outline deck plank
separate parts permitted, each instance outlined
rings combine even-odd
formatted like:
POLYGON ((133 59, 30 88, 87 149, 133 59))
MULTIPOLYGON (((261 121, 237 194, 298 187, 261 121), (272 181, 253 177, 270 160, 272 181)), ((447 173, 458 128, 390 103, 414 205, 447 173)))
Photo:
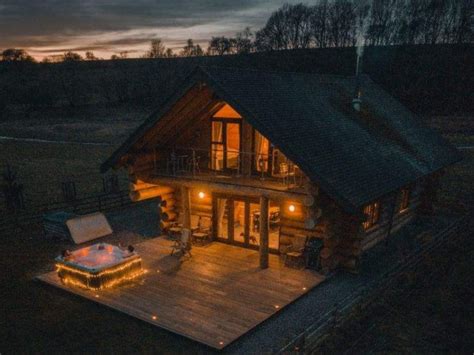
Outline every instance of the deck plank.
POLYGON ((306 270, 294 270, 285 267, 278 256, 270 255, 270 267, 265 270, 259 269, 259 256, 257 251, 215 242, 203 247, 196 247, 192 249, 193 256, 180 263, 169 255, 171 243, 164 238, 156 238, 136 245, 136 249, 143 259, 143 264, 148 272, 139 279, 115 288, 98 291, 91 291, 63 285, 54 271, 37 277, 42 281, 170 331, 179 334, 217 349, 222 349, 323 281, 324 277, 312 271, 306 270))

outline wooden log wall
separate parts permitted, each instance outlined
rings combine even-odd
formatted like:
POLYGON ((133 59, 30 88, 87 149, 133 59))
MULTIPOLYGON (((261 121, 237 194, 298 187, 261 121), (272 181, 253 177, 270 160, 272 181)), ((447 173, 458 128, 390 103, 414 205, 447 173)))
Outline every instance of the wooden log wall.
POLYGON ((420 213, 425 215, 429 215, 433 214, 434 210, 434 205, 437 201, 437 193, 439 189, 440 178, 444 172, 442 170, 441 172, 434 174, 431 176, 427 177, 420 183, 422 191, 420 193, 420 201, 418 209, 420 213))
MULTIPOLYGON (((190 199, 191 205, 190 207, 191 215, 197 215, 212 218, 212 197, 210 192, 204 192, 204 197, 199 197, 199 190, 190 188, 190 199)), ((183 207, 183 202, 181 196, 177 196, 176 203, 176 207, 177 211, 181 211, 183 207)))
POLYGON ((134 175, 131 180, 129 186, 130 191, 129 195, 131 200, 135 202, 153 198, 159 198, 159 203, 157 215, 160 221, 160 229, 162 230, 168 228, 171 224, 173 222, 177 221, 179 216, 177 208, 177 200, 176 196, 179 195, 173 187, 169 186, 152 184, 138 178, 134 175))
POLYGON ((308 207, 301 203, 292 201, 286 201, 281 203, 280 210, 280 245, 283 246, 282 251, 284 250, 284 246, 291 244, 291 238, 297 235, 313 237, 323 238, 324 230, 323 225, 319 221, 314 223, 314 227, 308 228, 308 219, 315 220, 315 217, 318 207, 314 206, 308 207), (290 206, 294 206, 294 211, 290 211, 290 206))
POLYGON ((422 194, 424 190, 424 185, 422 181, 410 187, 410 195, 408 207, 405 211, 400 212, 398 207, 400 203, 401 194, 399 190, 396 195, 392 194, 381 200, 381 213, 379 221, 374 227, 364 232, 362 243, 362 250, 364 251, 369 249, 381 241, 388 237, 388 235, 396 232, 415 217, 419 209, 422 194), (391 222, 391 213, 393 210, 393 219, 391 222), (393 209, 393 204, 395 200, 395 209, 393 209))

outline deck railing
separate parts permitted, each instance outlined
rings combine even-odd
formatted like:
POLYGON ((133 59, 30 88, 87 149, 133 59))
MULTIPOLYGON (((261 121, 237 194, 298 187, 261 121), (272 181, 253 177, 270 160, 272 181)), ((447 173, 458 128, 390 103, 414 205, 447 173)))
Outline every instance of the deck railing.
POLYGON ((239 151, 228 151, 225 153, 221 150, 210 151, 205 149, 176 147, 163 156, 160 160, 155 160, 155 173, 159 175, 175 176, 210 177, 244 177, 277 182, 288 187, 299 187, 305 184, 306 178, 297 165, 281 154, 273 156, 239 151), (224 154, 228 155, 224 160, 224 154))

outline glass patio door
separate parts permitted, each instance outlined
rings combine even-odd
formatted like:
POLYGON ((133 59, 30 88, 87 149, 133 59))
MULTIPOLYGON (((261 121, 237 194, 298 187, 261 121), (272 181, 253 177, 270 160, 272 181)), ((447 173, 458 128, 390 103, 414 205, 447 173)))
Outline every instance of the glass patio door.
POLYGON ((214 196, 214 202, 213 215, 215 219, 215 224, 216 232, 215 236, 218 240, 232 244, 245 247, 258 247, 259 243, 259 227, 258 223, 259 213, 259 204, 255 201, 243 198, 228 196, 219 196, 214 196))

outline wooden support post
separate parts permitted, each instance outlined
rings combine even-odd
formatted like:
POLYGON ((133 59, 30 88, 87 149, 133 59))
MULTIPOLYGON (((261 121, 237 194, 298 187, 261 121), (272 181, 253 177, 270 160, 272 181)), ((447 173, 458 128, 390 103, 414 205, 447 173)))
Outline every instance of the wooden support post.
POLYGON ((260 236, 260 244, 259 248, 260 254, 260 268, 264 269, 268 268, 269 260, 269 198, 262 196, 260 198, 260 214, 259 218, 260 236))
POLYGON ((188 187, 183 186, 182 188, 181 186, 181 196, 183 204, 182 211, 182 218, 183 228, 191 229, 191 215, 190 196, 190 192, 188 187))
POLYGON ((213 195, 212 200, 212 240, 217 240, 218 234, 218 208, 217 197, 216 199, 213 195))
POLYGON ((251 234, 250 227, 251 223, 250 208, 250 204, 249 202, 245 202, 245 212, 244 223, 245 227, 244 232, 244 245, 248 247, 250 242, 249 240, 250 232, 251 234))

